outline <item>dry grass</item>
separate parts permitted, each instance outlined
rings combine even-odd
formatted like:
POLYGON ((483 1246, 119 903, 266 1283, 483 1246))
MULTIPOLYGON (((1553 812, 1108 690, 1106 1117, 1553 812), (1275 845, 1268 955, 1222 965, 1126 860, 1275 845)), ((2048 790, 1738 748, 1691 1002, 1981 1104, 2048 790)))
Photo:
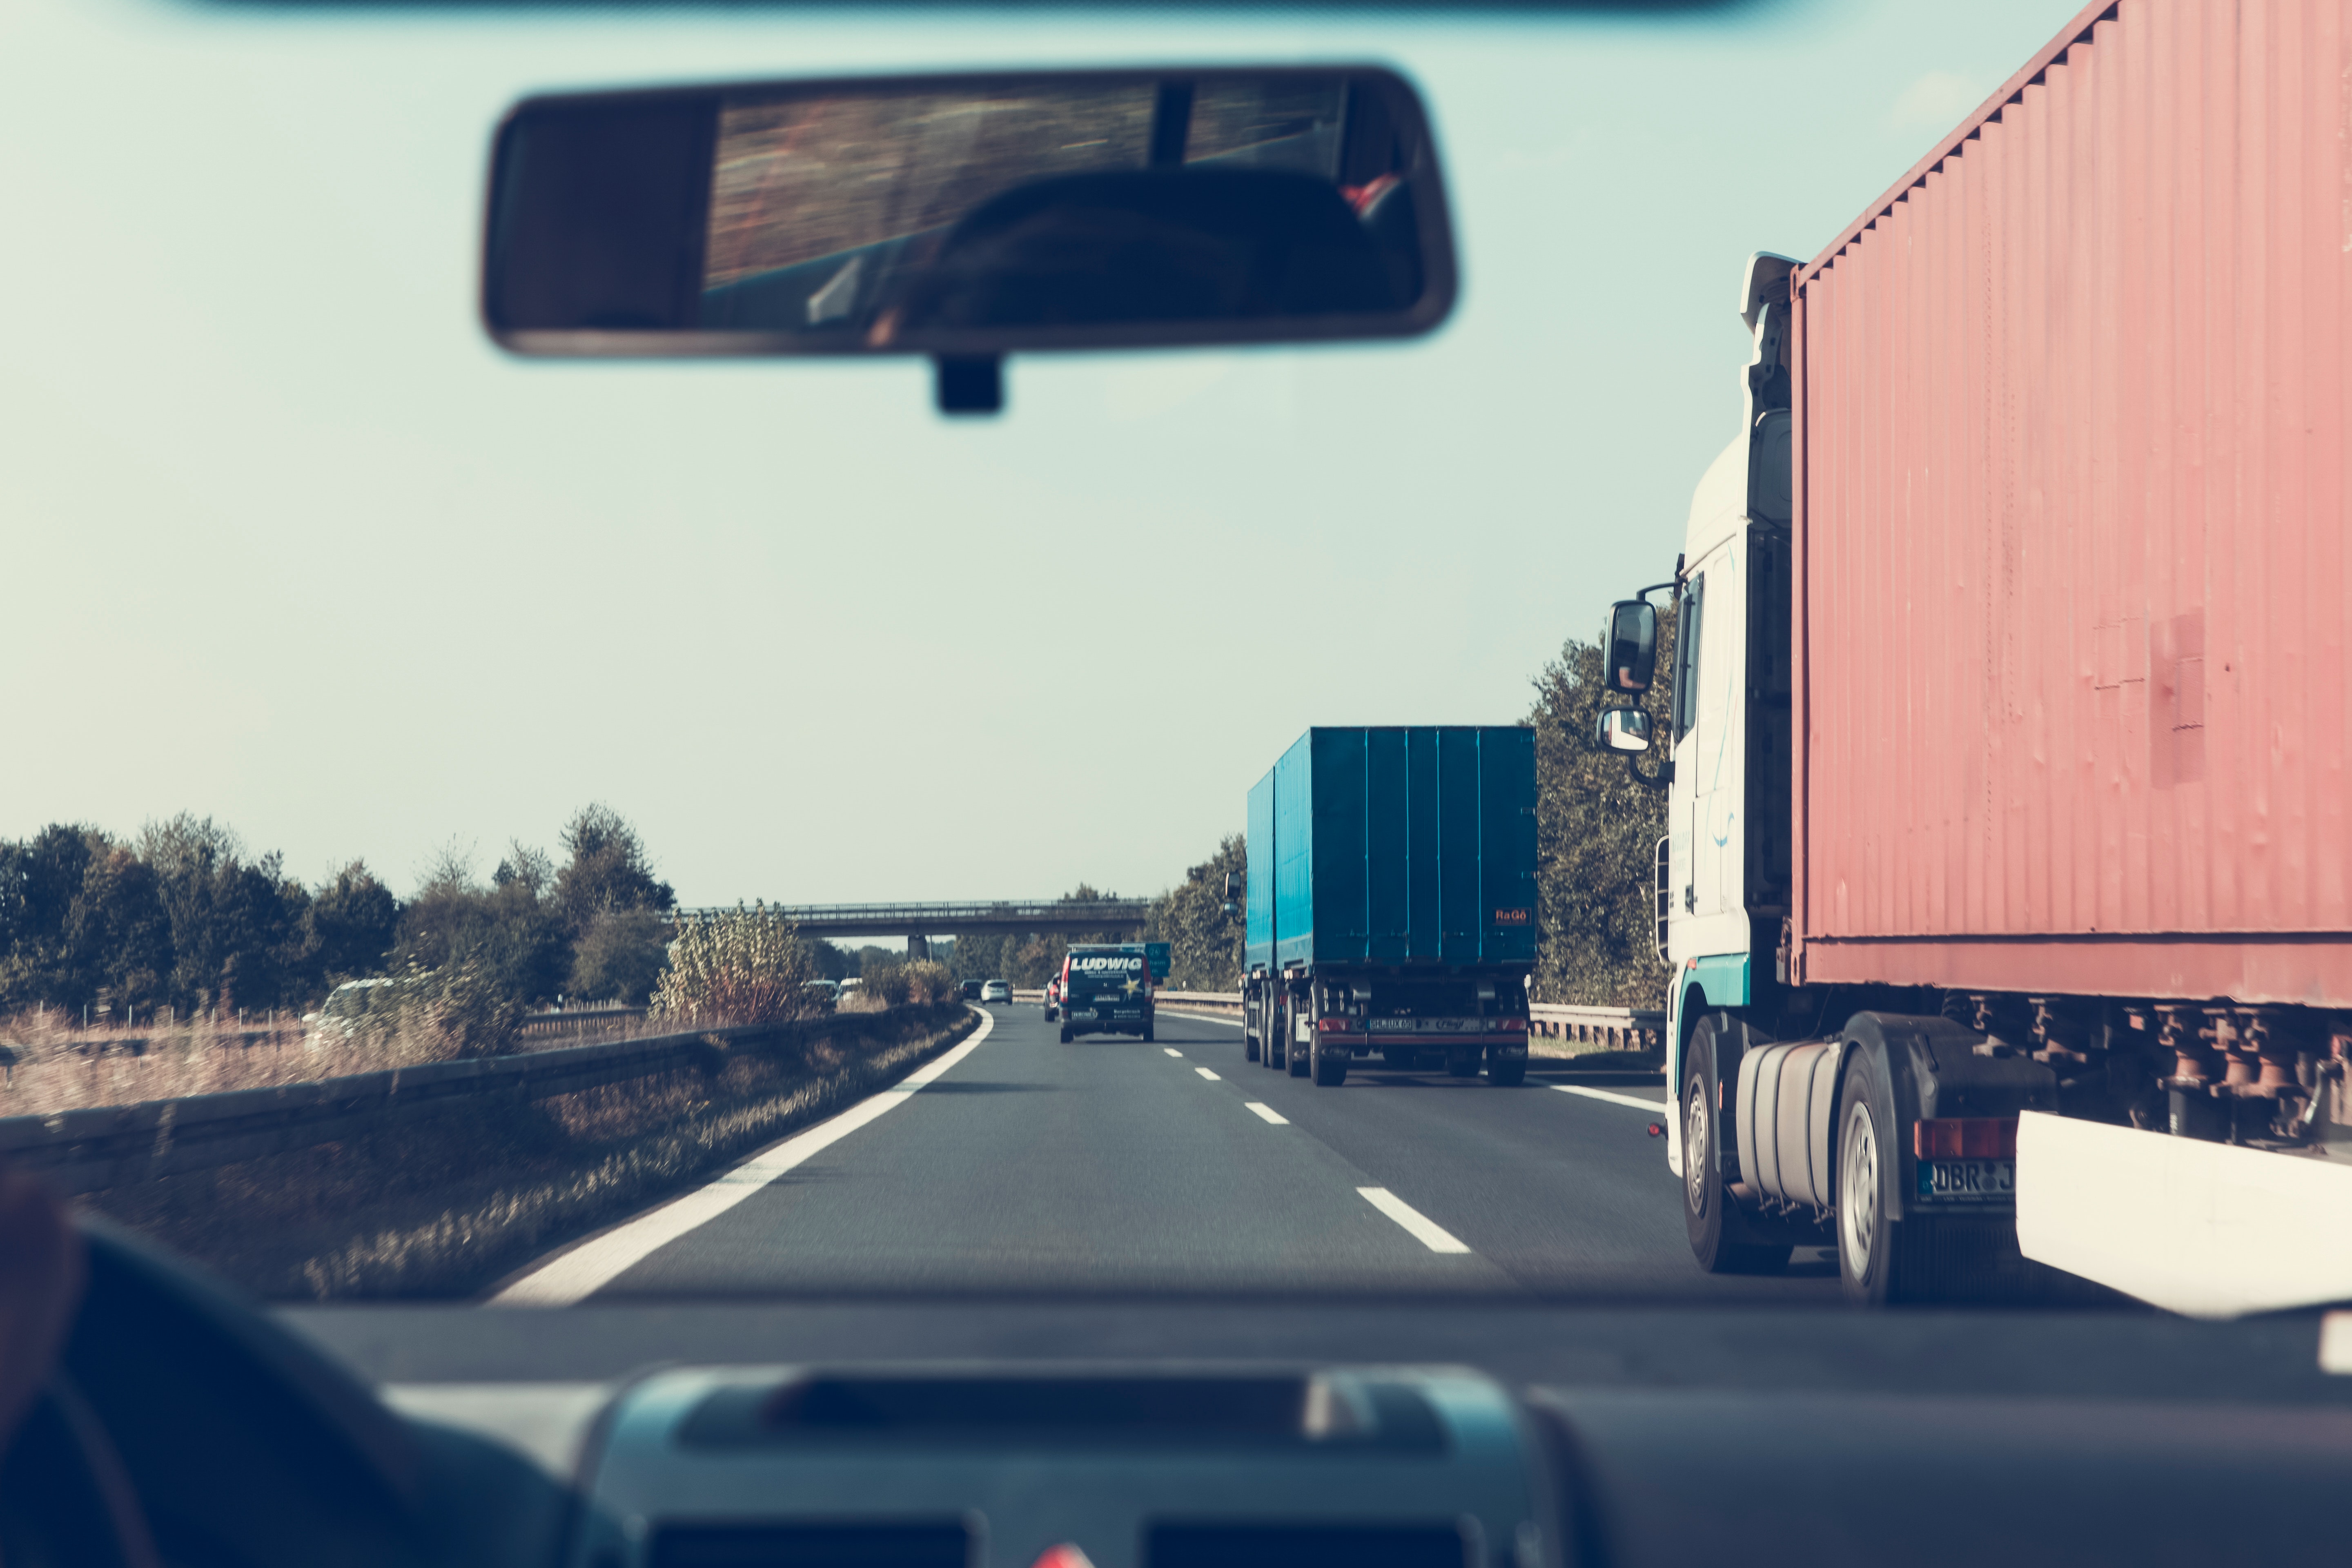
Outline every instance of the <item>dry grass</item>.
MULTIPOLYGON (((413 1033, 352 1038, 310 1036, 292 1016, 277 1024, 223 1026, 202 1020, 160 1027, 121 1028, 62 1026, 63 1014, 24 1012, 0 1023, 0 1047, 15 1058, 0 1082, 0 1117, 49 1113, 90 1106, 117 1105, 323 1079, 448 1058, 455 1054, 446 1041, 413 1033)), ((677 1032, 677 1023, 626 1013, 604 1016, 583 1011, 575 1027, 549 1032, 544 1025, 509 1045, 512 1054, 677 1032)))
POLYGON ((473 1294, 541 1251, 622 1215, 874 1091, 970 1031, 977 1018, 943 1010, 870 1039, 747 1043, 724 1047, 716 1071, 686 1069, 515 1107, 463 1106, 432 1121, 352 1141, 96 1194, 84 1201, 268 1298, 316 1300, 473 1294))

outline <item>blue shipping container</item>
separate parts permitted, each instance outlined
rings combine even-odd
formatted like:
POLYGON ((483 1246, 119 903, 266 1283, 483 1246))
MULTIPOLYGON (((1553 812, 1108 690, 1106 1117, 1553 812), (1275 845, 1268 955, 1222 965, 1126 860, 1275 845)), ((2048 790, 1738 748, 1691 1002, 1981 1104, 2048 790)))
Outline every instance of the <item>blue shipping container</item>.
POLYGON ((1308 731, 1249 793, 1246 963, 1251 968, 1308 964, 1532 964, 1536 955, 1535 733, 1524 726, 1318 728, 1308 731))

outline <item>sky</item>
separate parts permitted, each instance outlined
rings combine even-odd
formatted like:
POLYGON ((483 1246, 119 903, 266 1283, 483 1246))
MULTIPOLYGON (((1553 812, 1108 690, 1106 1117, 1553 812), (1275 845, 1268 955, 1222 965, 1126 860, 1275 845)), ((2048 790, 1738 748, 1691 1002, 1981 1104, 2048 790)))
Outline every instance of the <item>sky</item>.
POLYGON ((1076 885, 1152 894, 1241 828, 1246 787, 1309 724, 1512 722, 1527 715, 1536 672, 1624 592, 1670 574, 1693 484, 1734 430, 1745 344, 1734 297, 1750 250, 1811 257, 2069 19, 2073 0, 1792 0, 1726 17, 1652 21, 971 10, 278 14, 125 0, 0 0, 0 297, 13 301, 0 403, 0 838, 72 820, 123 833, 183 810, 225 822, 310 882, 359 857, 404 893, 453 845, 487 873, 509 838, 545 847, 587 801, 621 809, 687 904, 1050 896, 1076 885), (512 359, 487 341, 474 311, 488 135, 515 98, 535 90, 966 66, 1362 59, 1399 66, 1429 103, 1452 197, 1464 294, 1439 333, 1408 344, 1014 358, 1002 419, 943 421, 921 360, 580 363, 512 359))

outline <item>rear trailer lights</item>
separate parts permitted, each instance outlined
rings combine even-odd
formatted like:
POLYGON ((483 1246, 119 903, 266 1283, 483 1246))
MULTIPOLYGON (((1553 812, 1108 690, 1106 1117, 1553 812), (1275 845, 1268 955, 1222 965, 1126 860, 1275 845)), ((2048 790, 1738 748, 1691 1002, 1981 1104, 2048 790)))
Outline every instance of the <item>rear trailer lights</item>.
POLYGON ((2000 1118, 1955 1118, 1924 1119, 1914 1123, 1914 1153, 1920 1159, 2011 1159, 2015 1158, 2018 1121, 2013 1117, 2000 1118))

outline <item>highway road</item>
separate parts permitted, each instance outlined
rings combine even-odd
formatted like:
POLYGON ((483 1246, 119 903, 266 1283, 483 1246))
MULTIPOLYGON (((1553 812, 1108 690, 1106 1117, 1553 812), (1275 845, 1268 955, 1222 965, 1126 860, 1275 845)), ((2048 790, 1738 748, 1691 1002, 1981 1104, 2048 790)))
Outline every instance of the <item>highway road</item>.
POLYGON ((1237 1025, 1161 1013, 1154 1042, 1092 1036, 1065 1046, 1034 1004, 992 1006, 989 1033, 910 1094, 877 1097, 838 1126, 790 1141, 729 1181, 581 1243, 519 1288, 542 1301, 960 1294, 1431 1297, 1828 1304, 1837 1285, 1826 1256, 1802 1251, 1784 1279, 1709 1279, 1691 1262, 1673 1178, 1645 1125, 1664 1113, 1662 1086, 1616 1083, 1607 1089, 1659 1110, 1559 1090, 1541 1063, 1520 1089, 1359 1068, 1333 1089, 1245 1062, 1237 1025))

